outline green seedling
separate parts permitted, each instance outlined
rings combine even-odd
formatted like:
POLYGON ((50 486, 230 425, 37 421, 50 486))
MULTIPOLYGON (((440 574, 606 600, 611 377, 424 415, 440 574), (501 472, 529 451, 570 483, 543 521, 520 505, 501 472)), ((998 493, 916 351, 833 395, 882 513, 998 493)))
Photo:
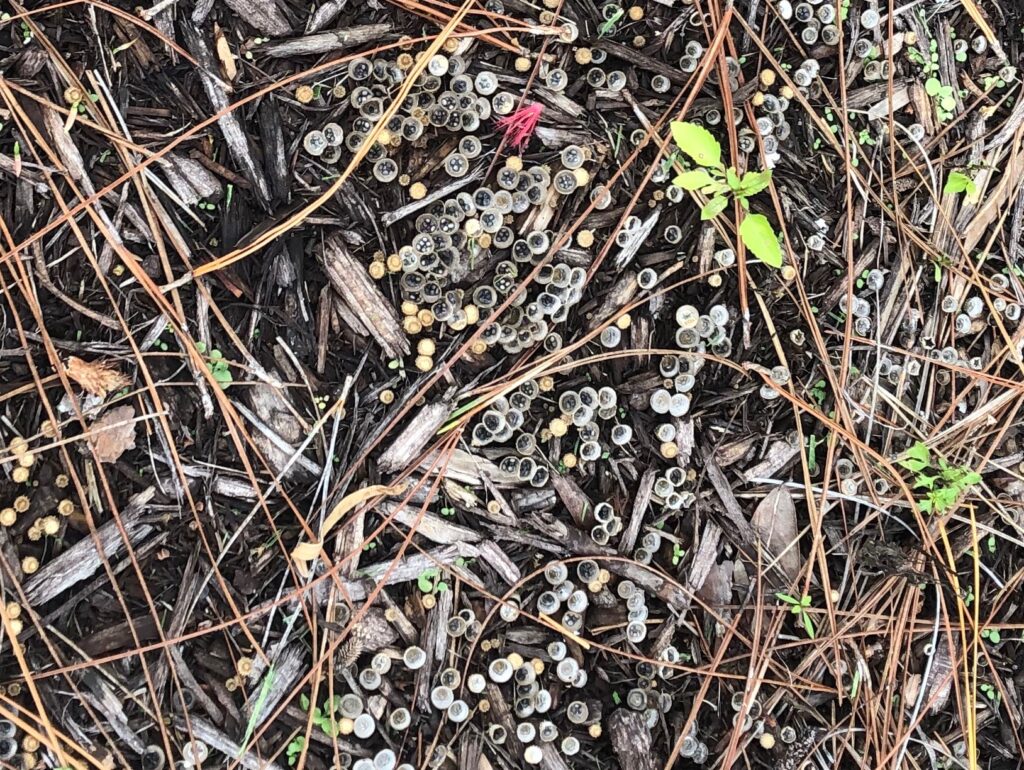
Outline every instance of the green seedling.
POLYGON ((419 576, 417 580, 417 584, 420 591, 425 594, 432 594, 441 593, 448 590, 448 584, 441 579, 441 575, 439 569, 435 567, 431 567, 424 570, 419 576))
POLYGON ((947 178, 943 191, 947 194, 954 194, 965 192, 967 200, 972 203, 977 201, 978 197, 978 191, 977 186, 971 177, 964 173, 959 171, 952 171, 947 178))
POLYGON ((220 386, 222 390, 226 390, 233 382, 233 378, 229 363, 223 359, 223 354, 217 348, 210 351, 207 367, 213 378, 220 386))
POLYGON ((981 638, 986 640, 992 644, 998 644, 1001 640, 1001 635, 998 629, 990 628, 984 628, 980 634, 981 638))
POLYGON ((305 744, 305 738, 302 736, 297 736, 289 742, 286 748, 286 754, 289 767, 296 764, 305 744))
POLYGON ((996 688, 991 684, 987 683, 984 683, 979 686, 979 691, 986 696, 985 697, 996 705, 998 705, 1000 701, 1000 694, 996 688))
POLYGON ((952 118, 952 112, 956 106, 956 101, 954 97, 952 86, 942 84, 938 78, 934 77, 930 77, 925 82, 924 87, 928 96, 932 97, 934 103, 936 108, 936 113, 940 123, 944 123, 952 118))
MULTIPOLYGON (((339 734, 338 717, 336 716, 340 708, 341 702, 341 695, 336 695, 331 699, 325 701, 322 708, 314 707, 312 711, 312 723, 318 727, 329 737, 334 737, 339 734)), ((311 704, 308 697, 304 693, 300 697, 300 705, 303 710, 309 712, 311 704)))
POLYGON ((817 402, 819 406, 823 406, 827 393, 827 385, 826 380, 822 379, 815 382, 810 389, 810 397, 817 402))
POLYGON ((812 598, 808 595, 804 595, 798 598, 782 593, 776 593, 775 596, 781 601, 789 605, 791 614, 797 615, 805 631, 810 639, 815 639, 815 628, 812 619, 807 611, 811 606, 812 598))
POLYGON ((685 550, 677 543, 673 544, 672 561, 673 566, 677 566, 681 561, 685 554, 685 550))
POLYGON ((745 213, 739 229, 740 240, 759 260, 774 268, 782 267, 782 254, 778 237, 765 215, 749 213, 749 198, 769 186, 772 170, 747 172, 740 176, 734 167, 724 167, 721 158, 722 152, 720 144, 708 130, 694 123, 677 121, 671 124, 672 136, 679 149, 699 167, 679 174, 672 182, 686 191, 698 191, 711 198, 701 211, 701 220, 711 220, 723 212, 732 198, 739 202, 745 213))
POLYGON ((945 513, 953 508, 962 494, 982 480, 980 474, 965 467, 949 465, 944 458, 938 457, 937 464, 933 464, 931 452, 923 442, 917 442, 908 449, 904 458, 899 461, 900 466, 914 474, 912 488, 925 490, 925 496, 917 501, 921 510, 932 513, 945 513))

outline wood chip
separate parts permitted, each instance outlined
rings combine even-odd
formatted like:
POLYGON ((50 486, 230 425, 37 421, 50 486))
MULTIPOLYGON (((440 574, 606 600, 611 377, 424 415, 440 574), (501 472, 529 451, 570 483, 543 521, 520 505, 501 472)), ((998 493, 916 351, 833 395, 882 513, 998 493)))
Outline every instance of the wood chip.
POLYGON ((349 27, 266 44, 259 48, 259 53, 278 58, 324 54, 364 45, 368 43, 378 41, 391 30, 391 24, 379 23, 349 27))
POLYGON ((623 770, 653 770, 661 764, 655 760, 652 750, 652 735, 641 713, 618 707, 608 718, 609 735, 613 749, 623 770))
POLYGON ((438 430, 444 423, 451 411, 450 402, 443 401, 423 407, 378 459, 378 468, 383 473, 394 473, 405 469, 410 465, 436 435, 438 430))
POLYGON ((225 4, 249 24, 265 35, 280 37, 289 34, 292 30, 284 14, 274 0, 224 0, 225 4))
POLYGON ((383 295, 369 276, 365 266, 358 262, 350 253, 340 236, 333 236, 327 239, 319 253, 320 258, 332 286, 351 312, 360 319, 363 324, 380 345, 390 359, 410 354, 409 339, 402 328, 392 303, 383 295))
MULTIPOLYGON (((88 537, 81 540, 45 565, 24 582, 25 597, 34 605, 41 605, 61 594, 66 590, 87 579, 101 568, 101 557, 93 537, 88 537)), ((148 487, 131 499, 120 514, 117 521, 111 520, 99 527, 95 537, 99 542, 103 559, 110 560, 125 545, 121 530, 127 533, 128 540, 135 548, 153 530, 152 526, 142 523, 142 516, 146 507, 155 495, 155 487, 148 487)))

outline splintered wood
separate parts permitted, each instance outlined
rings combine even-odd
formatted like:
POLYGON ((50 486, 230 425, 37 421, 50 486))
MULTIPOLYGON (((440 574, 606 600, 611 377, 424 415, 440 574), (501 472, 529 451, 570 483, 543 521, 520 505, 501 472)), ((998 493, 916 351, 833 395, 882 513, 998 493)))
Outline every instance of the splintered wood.
POLYGON ((339 236, 332 236, 325 241, 319 255, 325 271, 339 301, 349 313, 349 321, 353 332, 361 336, 371 335, 390 359, 410 353, 409 342, 392 303, 384 296, 373 282, 362 263, 354 258, 339 236))

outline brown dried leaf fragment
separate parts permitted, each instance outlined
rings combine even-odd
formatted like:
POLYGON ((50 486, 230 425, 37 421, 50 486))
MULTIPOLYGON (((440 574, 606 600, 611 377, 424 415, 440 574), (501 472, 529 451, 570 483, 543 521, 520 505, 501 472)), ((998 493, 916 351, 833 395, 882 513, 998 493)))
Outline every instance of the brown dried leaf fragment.
POLYGON ((791 581, 795 581, 799 574, 801 563, 801 556, 798 543, 798 532, 795 506, 786 488, 780 485, 774 488, 759 504, 755 510, 751 523, 754 529, 761 537, 768 551, 779 559, 779 566, 783 572, 791 581))
POLYGON ((103 463, 113 463, 125 452, 135 447, 136 425, 134 421, 135 415, 135 409, 131 406, 121 406, 108 411, 93 424, 88 437, 88 441, 94 452, 97 459, 103 463))
POLYGON ((127 386, 131 383, 127 377, 115 368, 113 364, 101 361, 88 362, 72 355, 67 361, 65 369, 67 375, 90 394, 103 397, 112 392, 127 386))

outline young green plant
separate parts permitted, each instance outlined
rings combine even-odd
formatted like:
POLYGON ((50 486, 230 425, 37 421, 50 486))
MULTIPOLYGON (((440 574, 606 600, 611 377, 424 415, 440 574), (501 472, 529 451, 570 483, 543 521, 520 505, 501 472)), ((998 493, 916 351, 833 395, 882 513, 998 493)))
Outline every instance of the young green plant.
POLYGON ((448 590, 448 584, 441 579, 441 575, 439 569, 435 567, 431 567, 424 570, 419 576, 417 580, 417 584, 420 591, 425 594, 434 594, 443 592, 448 590))
POLYGON ((925 496, 917 501, 921 510, 930 513, 944 513, 952 509, 961 495, 974 485, 981 481, 981 475, 965 467, 949 465, 944 458, 940 457, 933 463, 931 452, 923 442, 915 442, 907 451, 904 458, 898 461, 902 467, 914 474, 912 489, 925 489, 925 496))
POLYGON ((288 764, 291 767, 295 766, 305 744, 305 738, 302 736, 297 736, 289 742, 286 748, 286 753, 288 764))
POLYGON ((966 199, 972 203, 976 203, 978 199, 978 192, 977 185, 969 175, 960 171, 951 171, 948 176, 944 187, 943 192, 947 194, 966 193, 966 199))
POLYGON ((763 190, 770 184, 772 170, 746 172, 741 177, 734 167, 725 167, 721 159, 722 152, 720 144, 708 130, 694 123, 678 121, 671 123, 672 136, 679 149, 699 167, 679 174, 672 182, 686 191, 699 191, 710 198, 701 211, 701 220, 711 220, 723 212, 732 198, 739 202, 745 212, 739 230, 740 239, 749 251, 762 262, 774 268, 781 268, 783 259, 778 236, 765 215, 749 213, 749 198, 763 190))
POLYGON ((815 628, 812 619, 807 611, 811 606, 812 600, 809 595, 804 595, 798 598, 782 593, 776 593, 776 598, 788 605, 792 614, 797 615, 805 631, 810 639, 815 639, 815 628))
MULTIPOLYGON (((339 718, 336 716, 341 706, 341 695, 336 695, 331 699, 325 701, 322 708, 314 706, 312 722, 317 726, 329 737, 333 737, 339 734, 339 718)), ((302 709, 308 712, 311 704, 306 694, 300 694, 300 705, 302 709)))

